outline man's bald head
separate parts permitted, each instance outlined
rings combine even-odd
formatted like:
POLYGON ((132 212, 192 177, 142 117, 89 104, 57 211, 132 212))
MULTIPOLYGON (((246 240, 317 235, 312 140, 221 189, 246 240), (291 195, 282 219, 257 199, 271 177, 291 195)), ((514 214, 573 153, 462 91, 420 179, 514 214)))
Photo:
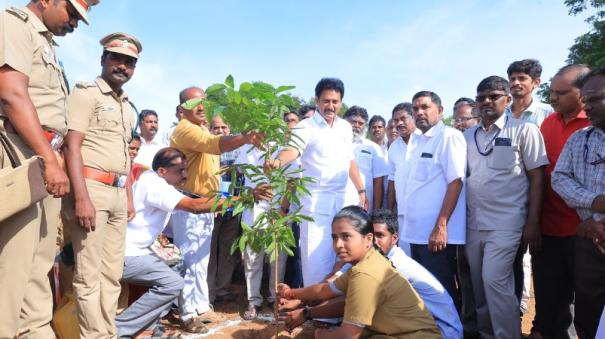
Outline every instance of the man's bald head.
POLYGON ((179 104, 182 104, 188 100, 192 98, 195 98, 200 97, 201 92, 201 96, 205 96, 205 94, 204 90, 200 88, 195 86, 191 86, 184 89, 179 93, 179 104))
POLYGON ((197 125, 202 125, 208 127, 208 122, 205 115, 204 105, 202 103, 198 103, 196 106, 191 109, 187 109, 182 105, 186 102, 192 99, 201 99, 205 98, 205 91, 198 87, 189 87, 179 92, 179 98, 180 104, 178 107, 182 115, 182 117, 197 125))

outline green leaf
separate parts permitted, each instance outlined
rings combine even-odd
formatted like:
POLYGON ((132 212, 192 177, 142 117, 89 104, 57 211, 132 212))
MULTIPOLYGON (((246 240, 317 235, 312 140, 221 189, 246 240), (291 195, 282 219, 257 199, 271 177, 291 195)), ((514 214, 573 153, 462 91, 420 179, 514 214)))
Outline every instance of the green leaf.
POLYGON ((205 92, 207 96, 215 95, 218 93, 223 91, 226 87, 224 84, 213 84, 207 88, 205 92))
POLYGON ((297 87, 293 86, 279 86, 276 90, 275 92, 278 93, 291 90, 297 87))
POLYGON ((228 87, 233 89, 234 87, 234 79, 232 75, 228 75, 226 79, 225 78, 225 83, 228 87))
POLYGON ((180 105, 183 108, 187 110, 191 110, 200 105, 206 99, 202 98, 193 98, 186 101, 180 105))

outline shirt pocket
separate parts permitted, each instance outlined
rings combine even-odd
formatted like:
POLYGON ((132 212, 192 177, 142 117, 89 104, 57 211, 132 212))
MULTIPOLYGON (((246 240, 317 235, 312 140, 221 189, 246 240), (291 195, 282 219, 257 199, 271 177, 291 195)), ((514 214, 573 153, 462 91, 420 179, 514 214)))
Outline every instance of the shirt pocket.
POLYGON ((106 105, 100 105, 95 109, 96 117, 96 122, 98 126, 103 132, 107 132, 116 131, 117 127, 120 125, 119 112, 115 107, 106 105))
POLYGON ((516 166, 517 162, 517 158, 516 153, 518 153, 518 146, 514 145, 509 145, 507 146, 494 146, 492 154, 488 161, 488 167, 494 169, 499 170, 510 171, 516 166))
POLYGON ((418 161, 416 166, 416 170, 414 174, 414 179, 419 182, 423 182, 425 181, 429 178, 429 174, 434 164, 434 159, 432 158, 421 157, 418 161))
POLYGON ((61 89, 61 82, 62 72, 55 58, 54 52, 47 48, 43 48, 41 53, 43 62, 48 75, 46 85, 51 89, 61 89))

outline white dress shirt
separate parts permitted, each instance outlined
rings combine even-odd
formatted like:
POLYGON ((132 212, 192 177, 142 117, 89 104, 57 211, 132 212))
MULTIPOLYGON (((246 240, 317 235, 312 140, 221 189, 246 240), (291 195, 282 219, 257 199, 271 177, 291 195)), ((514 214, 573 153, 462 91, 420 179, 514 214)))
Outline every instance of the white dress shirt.
MULTIPOLYGON (((386 161, 386 157, 381 149, 379 145, 363 137, 353 143, 354 154, 356 163, 358 167, 361 179, 364 184, 370 212, 373 208, 373 179, 388 175, 388 165, 386 161)), ((350 205, 359 205, 359 194, 351 179, 349 177, 346 189, 345 206, 350 205)))
POLYGON ((133 160, 133 162, 146 166, 147 168, 151 168, 153 159, 156 153, 161 149, 168 146, 160 142, 161 136, 157 135, 151 142, 147 143, 141 135, 141 146, 136 157, 133 160))
POLYGON ((185 196, 168 183, 154 171, 148 170, 141 174, 138 180, 133 184, 133 201, 136 215, 132 221, 128 222, 127 226, 125 242, 125 256, 134 256, 147 255, 152 253, 149 247, 159 235, 167 224, 170 216, 177 205, 185 196))
POLYGON ((300 154, 301 165, 304 170, 304 175, 314 178, 316 182, 310 183, 307 187, 311 194, 302 198, 301 205, 309 212, 333 215, 333 211, 344 199, 345 189, 349 175, 350 162, 354 159, 352 145, 353 137, 351 125, 345 120, 335 117, 331 128, 321 114, 317 113, 311 117, 300 122, 292 131, 302 140, 296 148, 300 154))
MULTIPOLYGON (((400 240, 413 244, 428 244, 429 237, 436 223, 447 189, 447 185, 458 178, 465 182, 466 156, 466 142, 462 133, 456 129, 446 126, 440 121, 424 134, 418 129, 411 135, 407 146, 400 137, 390 146, 388 158, 392 169, 389 177, 395 184, 397 207, 400 223, 400 240)), ((465 244, 466 212, 465 204, 466 198, 464 186, 448 223, 447 232, 448 237, 447 242, 451 244, 465 244)))

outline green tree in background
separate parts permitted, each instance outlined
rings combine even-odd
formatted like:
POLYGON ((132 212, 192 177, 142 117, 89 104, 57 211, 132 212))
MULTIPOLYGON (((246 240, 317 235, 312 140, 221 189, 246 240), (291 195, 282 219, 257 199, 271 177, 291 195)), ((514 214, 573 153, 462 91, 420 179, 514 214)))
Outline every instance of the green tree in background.
POLYGON ((592 25, 590 31, 576 38, 574 44, 568 49, 570 50, 567 62, 571 64, 576 63, 588 64, 592 67, 601 67, 605 66, 605 11, 603 8, 605 5, 605 0, 565 0, 565 5, 569 7, 569 15, 577 15, 591 8, 595 9, 596 13, 586 19, 586 22, 592 25))
MULTIPOLYGON (((586 64, 592 67, 605 67, 605 0, 565 0, 564 3, 569 9, 569 14, 574 16, 589 10, 596 10, 596 13, 587 18, 586 22, 592 25, 589 32, 581 35, 575 39, 574 43, 569 49, 568 59, 565 61, 569 64, 586 64)), ((545 81, 540 86, 537 93, 542 102, 550 104, 550 83, 545 81)))

